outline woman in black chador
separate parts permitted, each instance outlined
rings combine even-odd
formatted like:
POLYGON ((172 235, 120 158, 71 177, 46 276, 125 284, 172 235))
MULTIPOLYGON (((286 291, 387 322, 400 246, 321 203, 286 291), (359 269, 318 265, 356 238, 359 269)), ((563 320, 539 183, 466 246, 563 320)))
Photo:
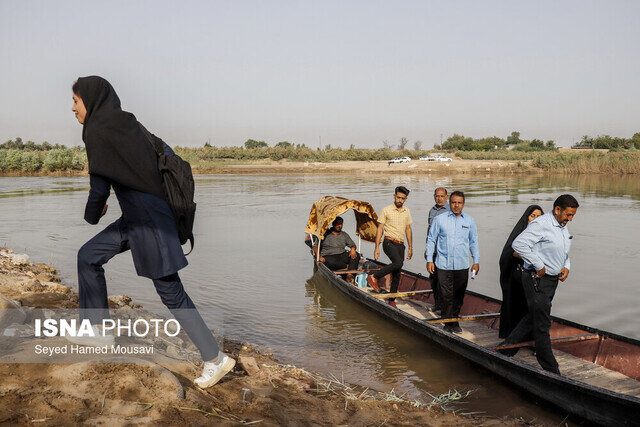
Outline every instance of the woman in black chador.
POLYGON ((506 338, 528 311, 527 303, 521 281, 521 274, 517 268, 523 265, 523 260, 516 254, 512 248, 512 244, 516 237, 525 230, 529 223, 539 216, 543 214, 542 208, 537 205, 531 205, 526 210, 513 229, 504 247, 499 261, 500 271, 500 283, 503 295, 500 316, 500 320, 499 337, 506 338))
MULTIPOLYGON (((78 253, 79 306, 82 318, 91 319, 97 337, 73 337, 74 342, 87 345, 103 345, 115 342, 113 335, 104 335, 98 327, 108 315, 107 290, 103 265, 117 254, 130 250, 132 255, 137 274, 151 279, 163 303, 168 307, 199 350, 205 363, 201 377, 194 380, 201 387, 212 386, 234 367, 235 361, 220 350, 215 339, 184 289, 177 272, 188 264, 180 244, 172 212, 166 200, 162 179, 157 166, 157 154, 142 130, 134 115, 121 109, 119 98, 110 83, 98 76, 78 78, 72 87, 74 104, 72 109, 83 128, 82 137, 86 147, 90 178, 90 191, 84 214, 85 221, 96 225, 107 210, 106 202, 113 187, 123 215, 82 246, 78 253)), ((171 148, 163 142, 165 153, 172 154, 171 148)))

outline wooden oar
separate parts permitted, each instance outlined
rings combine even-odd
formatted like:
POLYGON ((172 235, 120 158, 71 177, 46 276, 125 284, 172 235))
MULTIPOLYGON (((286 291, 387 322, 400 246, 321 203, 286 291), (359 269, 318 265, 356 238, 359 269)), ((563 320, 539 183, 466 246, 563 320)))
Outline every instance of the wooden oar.
POLYGON ((336 270, 338 271, 334 271, 332 272, 338 275, 347 274, 348 274, 371 273, 377 271, 375 270, 336 270))
POLYGON ((433 290, 420 290, 418 291, 404 292, 392 293, 373 295, 372 296, 379 299, 397 298, 414 295, 425 294, 433 292, 433 290))
MULTIPOLYGON (((582 341, 595 339, 599 338, 599 334, 587 334, 583 335, 567 336, 563 337, 551 338, 551 343, 561 343, 582 341)), ((535 341, 529 341, 525 342, 513 344, 487 347, 488 349, 495 350, 509 349, 535 345, 535 341)))
POLYGON ((499 317, 501 313, 489 313, 483 314, 466 316, 462 316, 455 318, 441 318, 425 321, 428 323, 436 324, 441 323, 447 323, 465 321, 470 321, 484 319, 488 318, 499 317))

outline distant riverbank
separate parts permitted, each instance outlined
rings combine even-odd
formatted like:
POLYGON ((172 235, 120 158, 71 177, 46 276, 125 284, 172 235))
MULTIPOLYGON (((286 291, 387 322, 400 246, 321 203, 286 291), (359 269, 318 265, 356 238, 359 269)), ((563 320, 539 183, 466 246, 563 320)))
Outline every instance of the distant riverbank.
MULTIPOLYGON (((421 161, 417 158, 426 152, 403 151, 383 153, 379 150, 346 150, 312 151, 301 157, 292 151, 271 149, 253 149, 204 147, 206 148, 176 148, 176 153, 191 163, 194 173, 202 174, 321 173, 413 174, 453 175, 458 174, 594 174, 623 175, 640 173, 640 152, 631 150, 612 152, 593 150, 563 150, 556 152, 521 152, 510 150, 488 151, 461 151, 445 154, 453 158, 452 162, 421 161), (387 159, 394 156, 411 158, 411 162, 390 164, 387 159)), ((86 153, 81 149, 54 149, 48 152, 32 152, 21 150, 0 150, 0 176, 26 176, 87 175, 86 153)))

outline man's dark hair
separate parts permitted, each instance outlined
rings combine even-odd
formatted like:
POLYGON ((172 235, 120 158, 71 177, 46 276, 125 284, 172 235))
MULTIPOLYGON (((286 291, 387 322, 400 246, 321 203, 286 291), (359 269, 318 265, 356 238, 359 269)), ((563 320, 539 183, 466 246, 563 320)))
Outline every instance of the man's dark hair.
POLYGON ((448 194, 447 189, 443 187, 437 187, 434 191, 434 195, 436 195, 438 190, 442 189, 443 190, 445 191, 445 195, 448 194))
POLYGON ((79 85, 77 80, 73 83, 72 88, 72 92, 79 97, 81 97, 80 93, 79 92, 79 85))
POLYGON ((573 196, 569 194, 564 194, 560 196, 554 201, 553 208, 555 209, 556 206, 558 206, 563 210, 567 208, 568 207, 574 208, 578 208, 579 204, 576 198, 573 196))
POLYGON ((342 217, 338 216, 337 216, 332 223, 332 225, 342 224, 344 222, 342 217))
POLYGON ((408 196, 410 192, 406 187, 402 186, 397 186, 395 189, 395 194, 400 193, 405 194, 403 195, 408 196))
POLYGON ((465 196, 463 192, 461 191, 453 191, 450 196, 449 198, 450 202, 453 196, 458 196, 463 198, 463 201, 465 201, 465 196))

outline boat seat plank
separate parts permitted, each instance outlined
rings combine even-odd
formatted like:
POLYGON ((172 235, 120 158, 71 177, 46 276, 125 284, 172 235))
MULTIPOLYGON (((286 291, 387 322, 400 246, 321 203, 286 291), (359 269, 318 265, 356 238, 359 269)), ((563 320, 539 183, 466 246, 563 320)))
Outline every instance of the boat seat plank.
POLYGON ((408 302, 403 302, 397 301, 396 304, 397 304, 397 308, 405 312, 414 316, 419 319, 426 319, 428 318, 423 311, 424 310, 407 303, 408 302))
POLYGON ((433 305, 416 299, 407 299, 406 301, 408 302, 412 305, 420 308, 425 315, 427 320, 428 319, 434 319, 440 317, 431 311, 433 305))
POLYGON ((460 336, 479 345, 484 346, 497 342, 499 340, 498 335, 498 331, 489 328, 483 323, 475 321, 468 321, 461 325, 463 331, 460 336))

